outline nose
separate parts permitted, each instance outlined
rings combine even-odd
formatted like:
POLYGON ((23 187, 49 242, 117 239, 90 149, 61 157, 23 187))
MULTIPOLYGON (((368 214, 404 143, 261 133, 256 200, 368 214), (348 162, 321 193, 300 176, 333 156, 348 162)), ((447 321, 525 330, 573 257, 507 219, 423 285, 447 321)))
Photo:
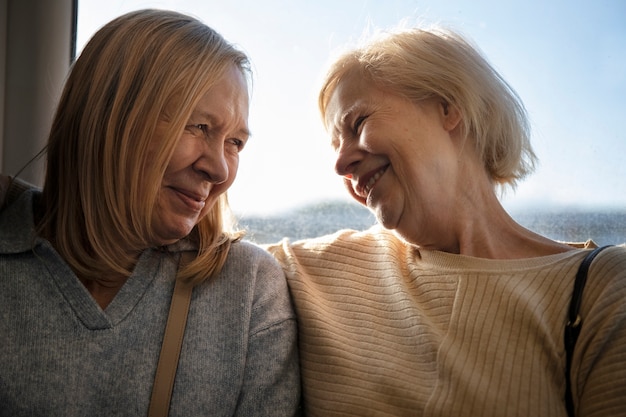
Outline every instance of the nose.
POLYGON ((226 156, 224 146, 224 141, 220 140, 212 140, 210 141, 203 141, 202 147, 202 151, 199 157, 193 165, 194 170, 202 174, 206 180, 217 185, 224 182, 229 178, 229 167, 226 156))
POLYGON ((336 155, 335 170, 338 175, 343 176, 350 176, 350 178, 363 158, 363 151, 359 149, 357 141, 342 140, 336 150, 336 155))

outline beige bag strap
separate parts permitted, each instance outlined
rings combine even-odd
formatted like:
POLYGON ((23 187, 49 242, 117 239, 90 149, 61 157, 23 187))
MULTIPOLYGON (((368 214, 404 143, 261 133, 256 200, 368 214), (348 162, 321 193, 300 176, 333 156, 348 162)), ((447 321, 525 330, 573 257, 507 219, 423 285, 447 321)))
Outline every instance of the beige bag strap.
MULTIPOLYGON (((148 417, 165 417, 169 414, 170 401, 186 324, 193 284, 176 279, 163 341, 160 354, 148 413, 148 417)), ((196 256, 195 252, 182 252, 179 270, 196 256)))

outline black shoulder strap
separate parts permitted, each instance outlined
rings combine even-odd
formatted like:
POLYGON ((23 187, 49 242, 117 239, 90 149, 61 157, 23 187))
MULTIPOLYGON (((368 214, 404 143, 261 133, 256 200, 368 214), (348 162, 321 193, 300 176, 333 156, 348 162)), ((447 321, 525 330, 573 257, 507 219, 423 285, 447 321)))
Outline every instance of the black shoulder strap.
POLYGON ((565 374, 566 380, 566 389, 565 400, 568 416, 574 417, 574 410, 571 386, 571 367, 574 348, 581 330, 582 320, 579 313, 582 300, 582 295, 590 265, 599 252, 610 246, 599 247, 590 252, 583 260, 576 275, 573 292, 570 304, 568 316, 568 321, 565 328, 564 340, 566 353, 566 370, 565 374))

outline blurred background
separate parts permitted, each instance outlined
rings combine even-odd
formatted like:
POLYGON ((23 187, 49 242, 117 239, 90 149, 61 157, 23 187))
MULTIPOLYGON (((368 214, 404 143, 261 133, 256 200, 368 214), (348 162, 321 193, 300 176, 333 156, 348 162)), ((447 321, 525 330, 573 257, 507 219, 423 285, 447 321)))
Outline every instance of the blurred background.
MULTIPOLYGON (((76 11, 73 19, 47 12, 33 13, 31 2, 44 9, 54 2, 26 0, 0 0, 0 12, 4 12, 8 33, 26 35, 41 26, 54 25, 75 37, 67 56, 78 54, 91 35, 106 22, 128 11, 143 8, 168 8, 194 15, 240 46, 252 59, 255 73, 250 118, 253 135, 242 155, 238 177, 229 194, 231 205, 253 241, 273 241, 283 236, 298 238, 331 232, 341 227, 364 228, 375 222, 371 214, 351 201, 333 170, 334 156, 317 111, 317 86, 331 57, 366 34, 398 26, 444 26, 459 31, 472 40, 518 93, 526 106, 532 123, 532 140, 540 160, 536 173, 503 197, 503 203, 519 222, 561 241, 593 239, 602 243, 626 242, 626 130, 623 125, 626 103, 626 2, 619 0, 508 0, 319 0, 315 1, 293 0, 170 0, 151 1, 141 0, 57 0, 72 4, 76 11), (20 26, 9 18, 22 8, 28 19, 20 26)), ((26 148, 15 139, 0 152, 2 173, 14 174, 38 148, 26 148)), ((5 119, 5 131, 19 136, 31 115, 11 106, 16 115, 5 119)), ((54 73, 47 67, 51 85, 37 86, 47 91, 48 102, 37 106, 47 109, 54 101, 63 67, 54 73)), ((19 87, 6 75, 5 89, 19 91, 19 87)), ((33 134, 45 142, 44 125, 33 134)), ((5 56, 11 56, 10 46, 16 43, 9 41, 5 56)), ((29 179, 38 182, 36 171, 29 179)), ((25 43, 23 54, 30 53, 25 43)))

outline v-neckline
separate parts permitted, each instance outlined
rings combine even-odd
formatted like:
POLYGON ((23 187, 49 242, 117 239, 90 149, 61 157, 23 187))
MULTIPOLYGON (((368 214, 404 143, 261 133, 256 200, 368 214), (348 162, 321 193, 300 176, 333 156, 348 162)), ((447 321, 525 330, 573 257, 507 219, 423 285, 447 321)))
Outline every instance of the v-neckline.
POLYGON ((63 262, 49 242, 45 241, 35 251, 54 252, 54 256, 44 256, 40 257, 59 290, 82 324, 89 330, 97 330, 110 329, 124 320, 140 301, 153 282, 162 266, 162 256, 153 249, 147 249, 141 254, 131 275, 104 310, 97 302, 67 264, 63 262), (49 259, 55 259, 54 265, 50 263, 49 259), (157 258, 157 263, 151 260, 157 258))

